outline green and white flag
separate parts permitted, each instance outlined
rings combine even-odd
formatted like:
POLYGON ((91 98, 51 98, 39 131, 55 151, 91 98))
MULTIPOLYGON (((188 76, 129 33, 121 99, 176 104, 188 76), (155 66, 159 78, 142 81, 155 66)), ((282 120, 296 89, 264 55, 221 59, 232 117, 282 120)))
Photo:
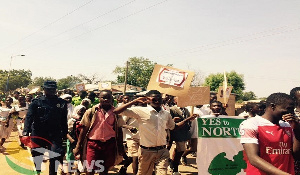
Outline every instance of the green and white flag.
POLYGON ((197 118, 198 130, 197 162, 198 172, 199 175, 240 175, 247 174, 243 171, 247 166, 245 161, 243 159, 243 148, 240 143, 239 126, 241 122, 245 120, 243 117, 231 116, 220 116, 216 117, 211 115, 197 118))

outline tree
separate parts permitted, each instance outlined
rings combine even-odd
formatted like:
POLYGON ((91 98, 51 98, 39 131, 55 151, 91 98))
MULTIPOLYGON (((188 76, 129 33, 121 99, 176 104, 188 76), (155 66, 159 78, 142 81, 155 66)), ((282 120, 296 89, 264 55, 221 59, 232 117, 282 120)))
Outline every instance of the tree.
POLYGON ((256 99, 256 96, 254 92, 252 91, 248 91, 250 92, 243 92, 243 94, 241 98, 241 100, 245 101, 254 100, 256 99))
POLYGON ((0 91, 5 92, 6 92, 7 81, 8 77, 8 73, 9 73, 8 90, 8 91, 12 91, 18 88, 25 87, 26 87, 31 83, 31 79, 32 73, 30 70, 11 70, 10 72, 5 70, 0 70, 0 91))
POLYGON ((76 77, 79 78, 81 81, 82 82, 86 84, 99 84, 97 83, 101 82, 102 78, 98 78, 100 77, 96 74, 92 74, 94 75, 89 76, 82 74, 80 74, 76 77))
POLYGON ((188 67, 187 69, 194 72, 194 74, 191 84, 191 86, 195 87, 200 86, 202 86, 204 83, 205 77, 203 71, 202 71, 199 69, 197 69, 193 68, 192 64, 189 64, 188 62, 188 67))
POLYGON ((77 84, 83 81, 79 78, 75 76, 67 76, 66 78, 62 78, 57 80, 58 91, 59 90, 75 87, 74 86, 77 84))
MULTIPOLYGON (((237 94, 236 95, 236 99, 238 100, 241 99, 241 98, 243 94, 243 90, 245 89, 245 85, 243 75, 241 74, 236 73, 235 71, 230 71, 232 72, 226 73, 226 74, 228 85, 229 86, 233 86, 232 94, 233 93, 237 94)), ((224 74, 222 73, 219 73, 215 74, 210 74, 205 80, 204 86, 210 86, 211 91, 218 91, 219 86, 222 86, 223 84, 224 78, 224 74)))
MULTIPOLYGON (((133 58, 129 58, 128 74, 127 79, 127 84, 140 87, 146 88, 148 84, 152 74, 154 67, 156 63, 153 62, 146 58, 140 57, 131 57, 133 58)), ((122 67, 123 66, 117 66, 113 72, 115 74, 117 74, 117 83, 124 83, 125 79, 126 66, 122 67)))
POLYGON ((56 81, 54 78, 50 77, 35 77, 32 81, 32 83, 27 87, 31 89, 32 88, 38 86, 40 87, 43 86, 44 82, 47 80, 51 80, 56 81))
POLYGON ((191 83, 191 86, 202 86, 204 81, 204 73, 200 70, 191 70, 195 72, 193 79, 191 83))

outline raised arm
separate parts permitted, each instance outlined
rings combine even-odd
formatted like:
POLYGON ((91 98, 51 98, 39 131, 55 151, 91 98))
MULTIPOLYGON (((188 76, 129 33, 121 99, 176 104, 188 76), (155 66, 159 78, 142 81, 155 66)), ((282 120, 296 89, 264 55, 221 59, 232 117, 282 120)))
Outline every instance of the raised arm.
POLYGON ((193 120, 199 116, 198 114, 193 114, 193 115, 187 118, 180 122, 176 123, 176 125, 175 129, 178 127, 179 128, 186 124, 188 121, 192 121, 193 120))
POLYGON ((145 102, 147 99, 147 97, 140 97, 130 102, 120 106, 116 108, 115 108, 113 112, 117 115, 121 113, 127 109, 128 108, 135 104, 140 103, 138 102, 142 103, 146 103, 145 102))

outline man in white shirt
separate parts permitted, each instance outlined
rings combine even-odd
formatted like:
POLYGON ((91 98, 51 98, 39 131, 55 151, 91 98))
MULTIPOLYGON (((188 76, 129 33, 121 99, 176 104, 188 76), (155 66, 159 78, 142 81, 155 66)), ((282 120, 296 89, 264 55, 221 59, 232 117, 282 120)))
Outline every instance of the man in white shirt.
POLYGON ((74 114, 75 116, 76 115, 75 113, 73 114, 74 110, 74 105, 72 105, 72 96, 69 94, 65 94, 59 97, 63 99, 67 102, 67 105, 68 113, 67 120, 71 119, 74 114))
POLYGON ((19 104, 18 97, 19 99, 20 93, 21 92, 15 91, 14 92, 12 97, 13 101, 12 106, 18 106, 19 104))
POLYGON ((167 175, 168 160, 170 156, 167 147, 166 149, 167 139, 167 134, 166 129, 173 129, 177 127, 183 126, 186 122, 195 118, 196 117, 192 116, 180 122, 175 124, 169 112, 165 111, 162 107, 162 96, 160 92, 156 90, 152 90, 147 93, 147 97, 141 97, 115 109, 114 113, 128 116, 137 119, 139 125, 140 141, 140 146, 138 155, 139 157, 139 162, 138 175, 152 175, 155 164, 156 166, 156 175, 167 175), (146 102, 147 99, 150 104, 146 107, 136 107, 128 108, 133 105, 140 102, 146 102))

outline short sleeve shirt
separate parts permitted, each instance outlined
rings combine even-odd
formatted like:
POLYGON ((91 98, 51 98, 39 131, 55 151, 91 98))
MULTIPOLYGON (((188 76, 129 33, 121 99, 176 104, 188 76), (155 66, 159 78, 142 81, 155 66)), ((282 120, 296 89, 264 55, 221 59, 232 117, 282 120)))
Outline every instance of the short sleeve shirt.
MULTIPOLYGON (((280 121, 278 126, 272 123, 272 122, 259 116, 257 116, 244 121, 240 124, 240 132, 241 138, 240 142, 243 144, 251 143, 258 144, 259 146, 260 157, 270 163, 276 167, 281 170, 289 173, 294 175, 294 162, 292 154, 293 140, 293 130, 287 122, 280 121)), ((250 164, 247 159, 247 175, 264 175, 267 174, 259 170, 250 164)))
POLYGON ((149 106, 146 106, 148 107, 132 107, 127 109, 122 113, 120 114, 137 119, 139 126, 140 140, 140 144, 147 147, 153 147, 165 145, 167 144, 167 134, 166 130, 171 128, 171 130, 175 128, 175 123, 172 119, 171 114, 162 108, 158 113, 153 107, 149 106))

